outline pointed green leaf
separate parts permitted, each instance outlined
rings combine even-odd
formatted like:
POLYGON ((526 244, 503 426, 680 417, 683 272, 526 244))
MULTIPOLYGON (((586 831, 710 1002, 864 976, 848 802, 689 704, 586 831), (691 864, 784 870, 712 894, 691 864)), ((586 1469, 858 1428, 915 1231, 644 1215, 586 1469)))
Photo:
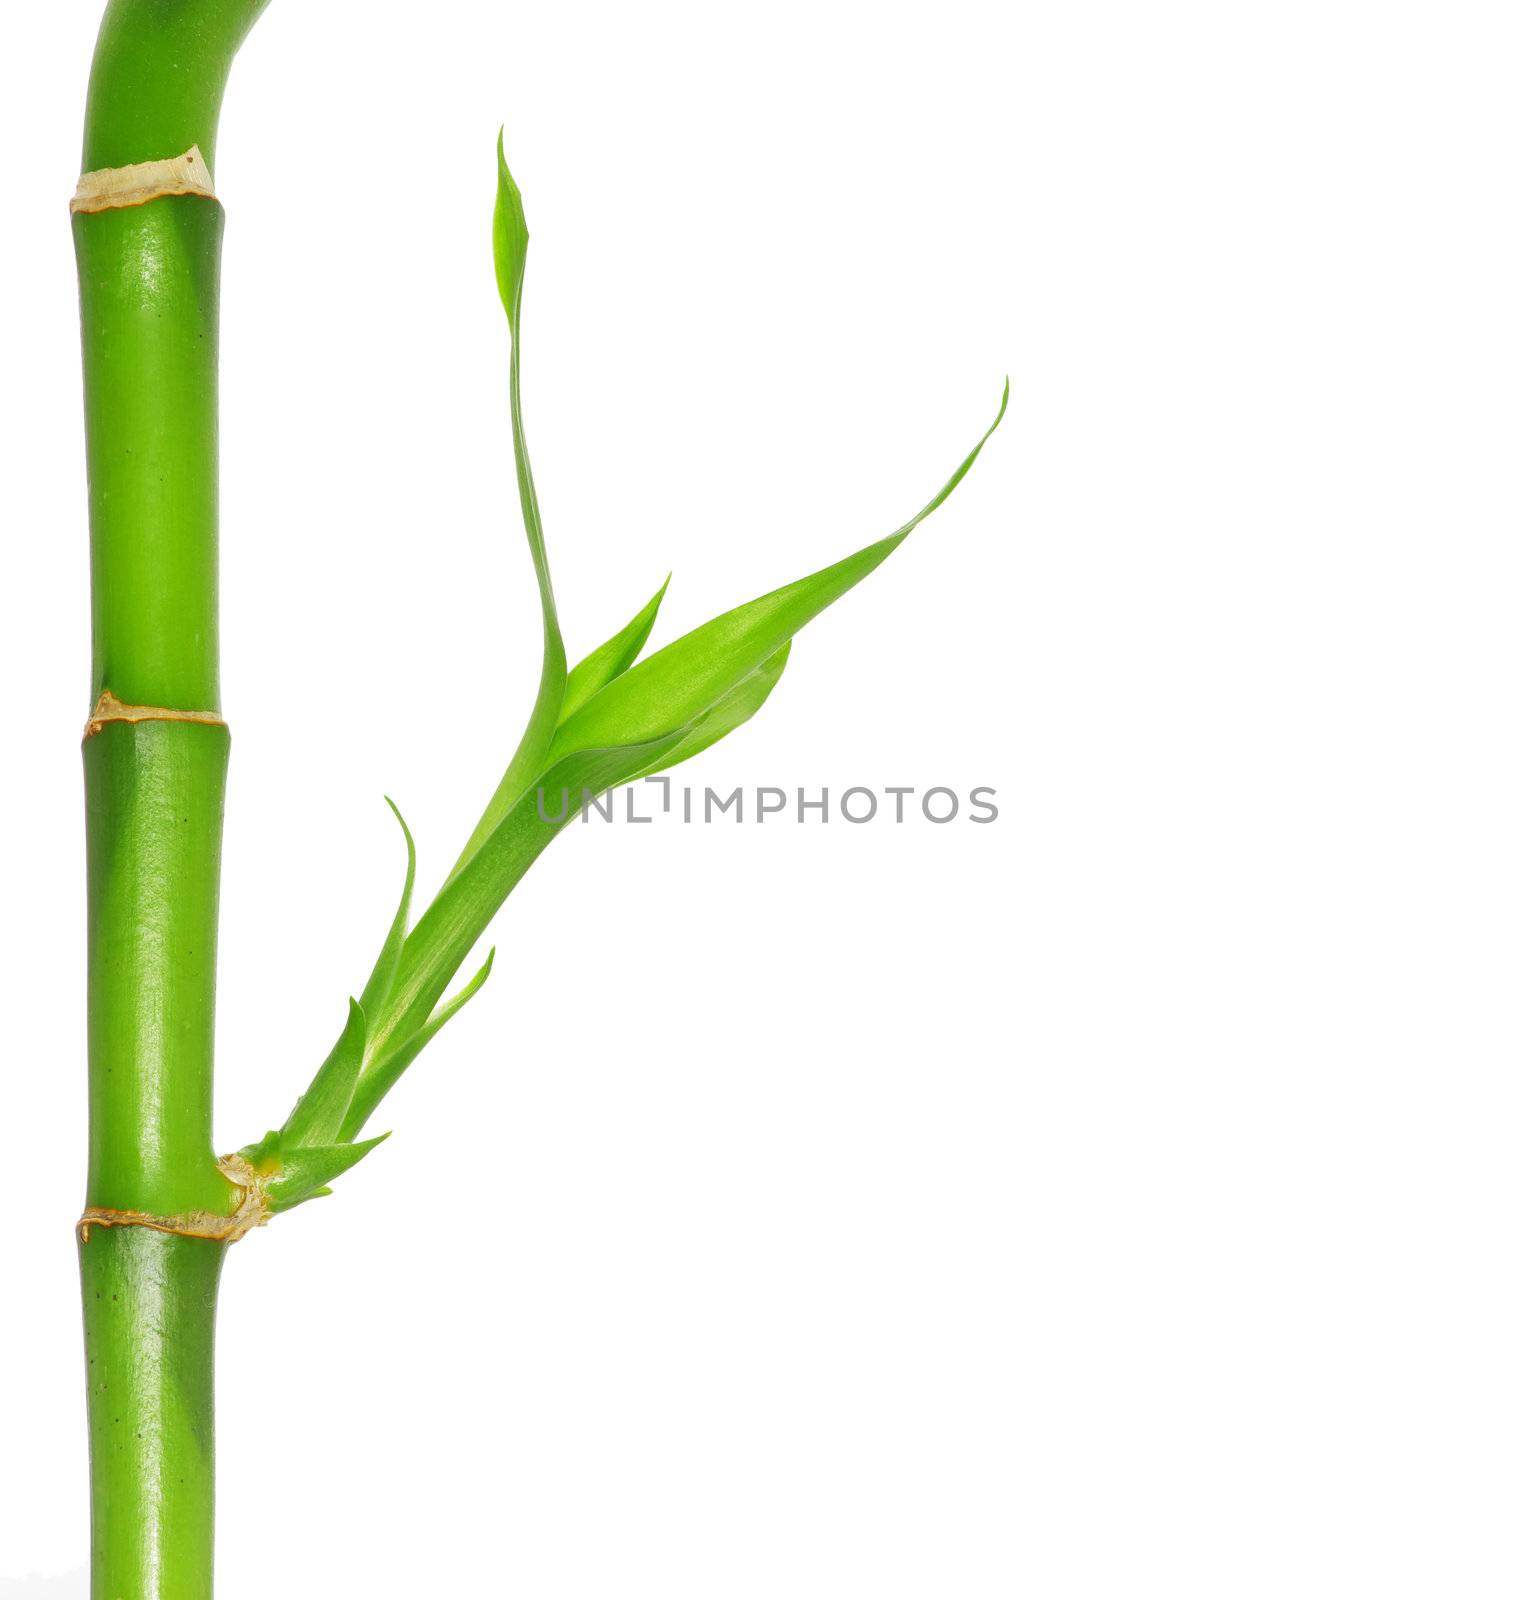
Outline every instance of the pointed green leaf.
POLYGON ((631 775, 633 779, 648 776, 671 768, 691 758, 721 739, 752 717, 770 695, 782 675, 790 653, 791 644, 787 643, 748 676, 691 725, 682 738, 656 762, 631 775))
POLYGON ((330 1053, 280 1131, 282 1148, 289 1153, 301 1146, 328 1144, 336 1137, 353 1094, 362 1063, 367 1033, 366 1013, 352 997, 346 1025, 330 1053))
POLYGON ((492 229, 493 256, 498 289, 513 336, 518 337, 521 295, 528 251, 529 236, 521 193, 507 166, 504 154, 503 131, 501 127, 497 145, 497 190, 492 229))
POLYGON ((361 996, 360 1005, 368 1017, 379 1015, 394 976, 407 928, 407 921, 415 879, 416 859, 414 840, 398 808, 388 797, 384 797, 402 829, 406 844, 407 861, 404 885, 396 913, 374 967, 361 996))
POLYGON ((1001 407, 991 426, 932 500, 895 533, 816 573, 716 618, 639 662, 600 691, 559 727, 547 755, 548 765, 582 748, 599 748, 658 739, 689 726, 774 655, 803 626, 879 566, 922 520, 939 507, 969 470, 1005 412, 1009 392, 1005 384, 1001 407))
POLYGON ((525 439, 520 399, 520 307, 529 237, 520 193, 504 161, 502 131, 498 143, 498 188, 493 227, 495 269, 511 332, 510 373, 510 408, 518 490, 541 601, 543 629, 543 656, 540 682, 527 727, 505 773, 454 868, 454 877, 541 768, 561 711, 567 675, 566 656, 555 605, 539 507, 525 439))
POLYGON ((478 991, 491 973, 496 950, 491 948, 484 964, 462 990, 432 1013, 423 1024, 406 1041, 390 1050, 386 1056, 367 1069, 358 1085, 341 1131, 341 1138, 354 1139, 387 1092, 428 1043, 478 991))
POLYGON ((282 1150, 280 1173, 267 1184, 266 1193, 272 1214, 287 1210, 327 1190, 327 1184, 355 1165, 367 1154, 390 1135, 384 1134, 358 1143, 332 1144, 282 1150))
POLYGON ((565 721, 594 695, 631 666, 646 642, 671 579, 671 574, 650 601, 618 632, 583 659, 569 672, 559 722, 565 721))

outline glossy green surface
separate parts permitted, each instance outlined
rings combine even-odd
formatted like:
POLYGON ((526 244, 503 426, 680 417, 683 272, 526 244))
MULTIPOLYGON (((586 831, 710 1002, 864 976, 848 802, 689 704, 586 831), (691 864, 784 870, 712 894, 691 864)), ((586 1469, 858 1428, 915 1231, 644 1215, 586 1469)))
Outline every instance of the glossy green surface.
POLYGON ((218 708, 217 551, 217 302, 223 208, 204 197, 182 196, 73 218, 81 307, 92 562, 92 699, 105 687, 126 703, 204 710, 218 708))
POLYGON ((91 1441, 92 1594, 96 1600, 210 1600, 213 1574, 213 1344, 218 1279, 227 1246, 134 1228, 96 1228, 79 1244, 91 1441))
POLYGON ((240 44, 268 0, 109 0, 97 38, 90 79, 85 120, 82 172, 168 158, 197 145, 213 167, 218 120, 228 71, 240 44))
POLYGON ((88 1204, 171 1216, 189 1210, 230 1211, 235 1192, 216 1167, 212 1145, 212 1069, 219 862, 228 737, 225 727, 184 722, 110 723, 84 742, 88 854, 90 1156, 88 1204))

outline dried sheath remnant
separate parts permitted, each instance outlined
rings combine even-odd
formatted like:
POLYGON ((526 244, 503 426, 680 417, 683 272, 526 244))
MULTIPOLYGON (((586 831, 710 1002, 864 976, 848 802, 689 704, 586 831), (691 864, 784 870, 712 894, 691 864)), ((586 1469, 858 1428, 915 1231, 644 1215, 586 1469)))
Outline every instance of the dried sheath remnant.
POLYGON ((191 1212, 175 1216, 160 1216, 139 1211, 87 1206, 77 1225, 81 1243, 88 1243, 91 1227, 141 1226, 159 1232, 226 1243, 235 1242, 254 1228, 263 1226, 269 1218, 265 1179, 242 1157, 229 1154, 218 1161, 219 1171, 239 1189, 239 1202, 233 1213, 221 1215, 205 1212, 191 1212))
POLYGON ((100 732, 107 723, 161 720, 193 722, 225 727, 224 719, 216 712, 186 710, 166 707, 131 705, 123 703, 109 690, 103 690, 85 728, 84 737, 88 738, 100 732))
POLYGON ((138 163, 122 167, 100 169, 81 175, 70 205, 71 213, 89 213, 141 205, 165 196, 193 195, 216 200, 210 173, 199 147, 193 145, 187 152, 175 157, 138 163))

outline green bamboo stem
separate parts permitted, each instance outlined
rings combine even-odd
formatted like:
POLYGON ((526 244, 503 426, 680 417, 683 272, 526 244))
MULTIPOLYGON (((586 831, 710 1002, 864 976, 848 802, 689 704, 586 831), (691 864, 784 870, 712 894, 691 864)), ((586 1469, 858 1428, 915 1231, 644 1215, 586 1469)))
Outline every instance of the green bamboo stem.
POLYGON ((95 1600, 208 1600, 213 1590, 213 1343, 218 1279, 227 1246, 133 1227, 94 1230, 81 1252, 91 1451, 91 1594, 95 1600))
MULTIPOLYGON (((170 196, 73 218, 81 300, 92 568, 92 706, 104 690, 126 705, 218 713, 216 397, 220 204, 203 196, 170 196)), ((239 1191, 218 1169, 211 1135, 213 1019, 219 865, 228 732, 218 721, 107 721, 85 737, 89 906, 89 1162, 86 1209, 170 1219, 233 1211, 239 1191)), ((82 1227, 79 1249, 85 1319, 91 1460, 92 1592, 97 1600, 207 1600, 212 1591, 213 1473, 212 1356, 217 1284, 226 1243, 128 1225, 82 1227)), ((265 0, 110 0, 99 36, 88 94, 82 171, 169 159, 197 145, 211 167, 222 91, 233 54, 265 0)))

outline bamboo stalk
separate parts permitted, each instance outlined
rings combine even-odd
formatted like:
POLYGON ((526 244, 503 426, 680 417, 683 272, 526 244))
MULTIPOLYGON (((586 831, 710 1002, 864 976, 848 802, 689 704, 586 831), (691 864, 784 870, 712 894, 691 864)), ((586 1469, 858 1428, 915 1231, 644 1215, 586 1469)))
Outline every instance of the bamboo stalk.
POLYGON ((445 884, 410 927, 416 852, 405 824, 407 867, 396 915, 337 1040, 283 1125, 219 1161, 212 1145, 213 1017, 222 814, 229 744, 217 697, 217 339, 222 210, 212 184, 219 105, 232 57, 266 0, 110 0, 98 40, 87 105, 83 174, 73 207, 81 299, 92 556, 93 708, 85 735, 89 909, 90 1164, 79 1241, 89 1386, 94 1600, 211 1600, 213 1575, 213 1354, 218 1279, 228 1244, 272 1215, 312 1200, 382 1141, 356 1137, 398 1077, 487 978, 493 957, 448 1001, 445 991, 511 891, 572 813, 543 816, 539 793, 591 796, 693 757, 749 720, 773 693, 797 632, 875 570, 957 487, 1001 419, 1003 410, 937 494, 897 531, 810 575, 728 611, 639 660, 664 592, 569 670, 520 412, 520 307, 529 235, 519 191, 499 150, 492 254, 511 335, 509 406, 516 478, 542 604, 543 668, 529 723, 504 777, 445 884))
POLYGON ((80 285, 92 558, 93 717, 85 740, 89 906, 89 1176, 79 1248, 85 1321, 91 1457, 92 1593, 99 1600, 206 1600, 212 1593, 213 1475, 212 1357, 217 1285, 227 1242, 195 1235, 195 1218, 216 1222, 236 1211, 242 1191, 219 1167, 211 1142, 213 1019, 219 867, 228 734, 218 714, 216 386, 221 205, 182 175, 204 157, 209 180, 222 90, 233 54, 264 0, 111 0, 98 37, 87 104, 81 191, 73 222, 80 285), (115 171, 149 162, 170 164, 145 185, 115 171))

